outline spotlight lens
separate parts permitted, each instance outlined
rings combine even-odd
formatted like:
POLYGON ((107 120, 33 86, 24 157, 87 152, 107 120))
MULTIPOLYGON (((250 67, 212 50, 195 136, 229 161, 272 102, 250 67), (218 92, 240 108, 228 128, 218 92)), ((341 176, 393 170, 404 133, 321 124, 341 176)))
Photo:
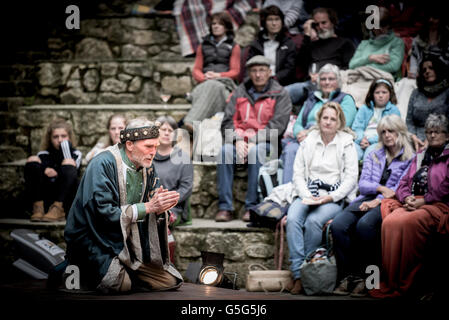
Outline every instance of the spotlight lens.
POLYGON ((213 284, 217 279, 218 277, 218 272, 215 270, 209 270, 205 272, 203 276, 203 280, 202 282, 207 285, 213 284))
POLYGON ((214 267, 208 267, 204 269, 203 269, 200 274, 200 281, 202 284, 209 285, 213 285, 217 282, 219 277, 219 273, 217 269, 214 267))

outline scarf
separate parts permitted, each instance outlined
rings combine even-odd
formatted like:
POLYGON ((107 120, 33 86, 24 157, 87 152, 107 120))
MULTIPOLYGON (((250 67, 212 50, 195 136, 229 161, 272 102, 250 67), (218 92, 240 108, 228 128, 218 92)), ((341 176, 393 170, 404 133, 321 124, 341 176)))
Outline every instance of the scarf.
POLYGON ((447 79, 443 79, 443 80, 437 83, 427 85, 423 83, 423 85, 421 88, 421 90, 426 97, 428 97, 432 98, 437 96, 447 89, 448 87, 449 89, 449 83, 447 79))
POLYGON ((312 196, 317 197, 319 196, 319 189, 321 189, 325 190, 329 192, 337 190, 340 185, 340 181, 332 185, 326 184, 319 179, 311 180, 309 178, 307 187, 312 194, 312 196))

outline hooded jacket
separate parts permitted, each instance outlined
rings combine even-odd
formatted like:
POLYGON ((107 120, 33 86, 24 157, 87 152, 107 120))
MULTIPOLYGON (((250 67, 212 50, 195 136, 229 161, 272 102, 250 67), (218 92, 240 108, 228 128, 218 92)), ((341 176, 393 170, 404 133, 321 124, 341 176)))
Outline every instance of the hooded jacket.
POLYGON ((286 90, 274 79, 270 77, 263 93, 255 101, 248 91, 253 85, 250 79, 239 85, 232 94, 225 108, 225 114, 221 126, 222 134, 227 142, 226 130, 232 129, 234 133, 233 141, 240 140, 257 143, 269 141, 272 129, 276 129, 277 133, 276 138, 279 138, 284 132, 288 123, 292 107, 290 98, 286 90), (264 134, 257 132, 262 129, 267 129, 264 134))

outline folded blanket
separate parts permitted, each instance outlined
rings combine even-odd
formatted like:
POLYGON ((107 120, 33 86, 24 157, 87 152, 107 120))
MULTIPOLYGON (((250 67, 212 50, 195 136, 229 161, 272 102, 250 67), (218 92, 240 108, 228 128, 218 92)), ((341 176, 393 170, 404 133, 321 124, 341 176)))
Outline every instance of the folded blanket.
POLYGON ((340 71, 340 75, 342 80, 342 84, 341 91, 350 94, 354 99, 358 108, 365 104, 365 99, 369 88, 371 84, 374 79, 382 78, 388 80, 392 83, 394 83, 393 77, 390 73, 368 66, 364 66, 353 69, 343 70, 340 71))

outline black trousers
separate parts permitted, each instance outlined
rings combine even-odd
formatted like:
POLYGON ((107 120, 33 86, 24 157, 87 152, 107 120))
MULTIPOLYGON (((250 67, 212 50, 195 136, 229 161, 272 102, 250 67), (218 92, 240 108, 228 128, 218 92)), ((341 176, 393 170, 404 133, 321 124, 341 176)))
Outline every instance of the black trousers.
POLYGON ((381 269, 381 227, 382 219, 379 204, 377 207, 367 211, 362 211, 358 208, 363 202, 373 200, 374 196, 369 198, 367 197, 359 201, 352 203, 334 218, 331 224, 331 231, 333 239, 334 249, 337 262, 338 276, 340 280, 349 275, 355 275, 362 278, 366 278, 365 270, 368 265, 376 265, 381 269))
POLYGON ((78 171, 76 167, 71 165, 62 165, 57 171, 57 177, 51 178, 45 175, 43 166, 37 162, 30 162, 25 164, 25 170, 24 174, 25 178, 25 186, 27 198, 31 201, 30 205, 34 202, 43 200, 46 211, 53 202, 57 201, 62 202, 66 213, 68 212, 75 197, 79 181, 78 180, 78 171))

